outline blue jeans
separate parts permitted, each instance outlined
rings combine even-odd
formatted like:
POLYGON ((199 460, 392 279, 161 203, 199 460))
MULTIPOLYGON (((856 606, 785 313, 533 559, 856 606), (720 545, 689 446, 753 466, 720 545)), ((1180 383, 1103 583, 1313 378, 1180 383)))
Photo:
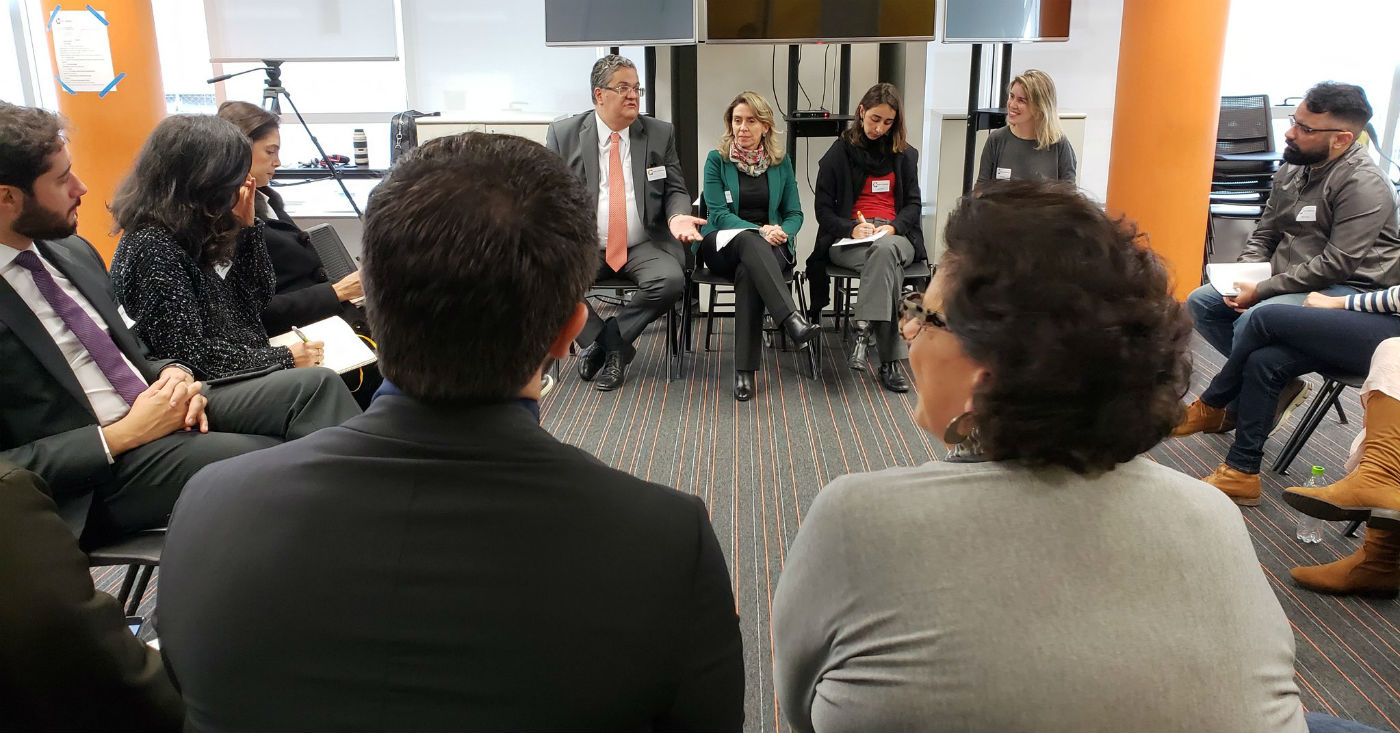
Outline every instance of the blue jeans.
POLYGON ((1305 717, 1309 733, 1379 733, 1379 729, 1373 728, 1358 722, 1322 713, 1312 712, 1305 712, 1305 717))
POLYGON ((1265 441, 1271 429, 1279 393, 1290 380, 1304 374, 1321 371, 1340 374, 1365 375, 1376 347, 1385 339, 1400 336, 1400 316, 1272 304, 1272 300, 1250 309, 1252 314, 1234 340, 1234 347, 1223 367, 1199 398, 1211 407, 1224 407, 1236 401, 1237 419, 1233 443, 1225 461, 1227 466, 1246 473, 1259 473, 1265 441))
MULTIPOLYGON (((1209 344, 1224 356, 1230 356, 1233 344, 1258 307, 1270 304, 1302 305, 1307 293, 1289 293, 1266 299, 1248 309, 1242 314, 1225 304, 1221 295, 1213 286, 1207 284, 1199 287, 1188 296, 1187 304, 1194 321, 1195 328, 1209 344)), ((1319 291, 1328 295, 1346 295, 1362 292, 1356 288, 1345 285, 1336 285, 1319 291)))

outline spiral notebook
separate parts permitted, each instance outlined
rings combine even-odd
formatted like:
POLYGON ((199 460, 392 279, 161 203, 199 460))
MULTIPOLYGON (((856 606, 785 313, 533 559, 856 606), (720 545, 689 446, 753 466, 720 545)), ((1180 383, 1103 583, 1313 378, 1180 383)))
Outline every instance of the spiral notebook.
MULTIPOLYGON (((325 342, 322 366, 340 373, 348 372, 378 361, 376 355, 345 320, 338 316, 334 316, 300 328, 307 340, 325 342)), ((269 345, 289 347, 302 340, 295 332, 290 331, 269 339, 269 345)))

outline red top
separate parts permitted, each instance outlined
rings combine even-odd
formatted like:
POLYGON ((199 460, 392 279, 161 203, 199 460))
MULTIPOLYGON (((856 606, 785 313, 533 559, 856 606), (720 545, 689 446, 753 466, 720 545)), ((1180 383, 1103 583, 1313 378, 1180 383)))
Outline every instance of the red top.
POLYGON ((894 173, 892 172, 884 176, 867 178, 854 202, 851 218, 855 221, 857 212, 863 214, 867 220, 873 218, 882 218, 892 222, 896 216, 896 210, 893 190, 894 180, 894 173))

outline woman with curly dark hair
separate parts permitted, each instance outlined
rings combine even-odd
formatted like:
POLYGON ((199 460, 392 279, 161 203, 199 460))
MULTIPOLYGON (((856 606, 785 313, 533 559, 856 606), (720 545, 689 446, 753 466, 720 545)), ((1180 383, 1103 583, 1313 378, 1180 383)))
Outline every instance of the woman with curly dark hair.
POLYGON ((173 358, 193 368, 202 379, 278 366, 287 368, 318 365, 322 358, 321 342, 298 343, 290 347, 271 347, 260 316, 275 291, 275 279, 264 240, 264 224, 254 218, 254 179, 249 175, 251 156, 249 141, 234 124, 214 116, 174 115, 162 121, 146 141, 133 168, 116 193, 111 208, 121 238, 110 268, 117 296, 138 335, 157 358, 173 358))
POLYGON ((796 730, 1079 730, 1304 730, 1304 716, 1293 677, 1294 635, 1265 578, 1238 510, 1217 490, 1140 455, 1171 432, 1188 382, 1190 324, 1182 305, 1172 298, 1163 266, 1134 230, 1061 182, 993 182, 962 201, 947 224, 948 249, 927 292, 905 301, 902 325, 918 395, 915 422, 953 447, 949 460, 840 478, 822 491, 806 515, 780 578, 773 609, 776 688, 787 717, 796 730))

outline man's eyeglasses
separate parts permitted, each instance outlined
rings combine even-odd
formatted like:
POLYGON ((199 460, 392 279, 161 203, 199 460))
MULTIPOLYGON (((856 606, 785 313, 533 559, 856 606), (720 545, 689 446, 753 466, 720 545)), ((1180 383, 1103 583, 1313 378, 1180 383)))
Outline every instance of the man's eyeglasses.
POLYGON ((922 303, 923 293, 915 292, 904 297, 900 304, 900 325, 901 334, 907 342, 912 342, 925 327, 932 327, 942 330, 949 330, 945 316, 935 310, 925 308, 922 303))
POLYGON ((1303 133, 1309 135, 1316 133, 1327 132, 1346 132, 1346 130, 1333 128, 1313 128, 1298 122, 1294 115, 1289 115, 1288 118, 1292 126, 1297 128, 1303 133))
POLYGON ((646 90, 644 87, 622 84, 615 86, 601 86, 600 88, 615 92, 625 97, 635 92, 639 98, 645 96, 646 90))

